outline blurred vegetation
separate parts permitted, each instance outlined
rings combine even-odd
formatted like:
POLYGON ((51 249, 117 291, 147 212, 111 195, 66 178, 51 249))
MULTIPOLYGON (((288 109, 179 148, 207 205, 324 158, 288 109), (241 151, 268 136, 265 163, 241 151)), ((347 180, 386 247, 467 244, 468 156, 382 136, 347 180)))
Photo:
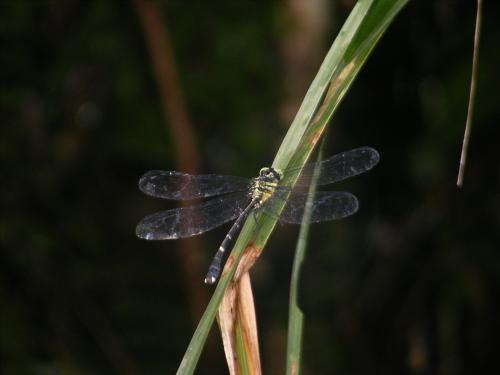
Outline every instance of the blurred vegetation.
MULTIPOLYGON (((4 1, 0 6, 0 106, 2 117, 0 148, 2 163, 0 238, 0 374, 89 373, 151 374, 175 372, 199 316, 191 309, 193 294, 186 286, 176 242, 148 243, 134 238, 135 225, 144 215, 173 205, 146 197, 136 189, 139 176, 149 169, 175 169, 174 144, 162 114, 163 110, 139 18, 132 2, 70 0, 66 1, 4 1)), ((500 282, 500 167, 496 144, 500 136, 498 20, 500 3, 485 1, 479 68, 476 114, 463 190, 457 190, 455 184, 466 112, 471 65, 475 1, 440 0, 411 2, 392 25, 362 71, 332 122, 326 155, 367 144, 381 152, 381 163, 372 173, 336 187, 354 192, 362 202, 360 212, 349 220, 311 226, 310 245, 301 282, 301 304, 305 312, 304 373, 419 373, 462 374, 500 371, 496 357, 500 282)), ((324 23, 309 62, 290 68, 303 46, 290 44, 290 35, 300 30, 301 14, 293 13, 293 1, 257 3, 157 1, 169 34, 180 83, 196 139, 200 172, 252 176, 271 161, 288 125, 291 103, 300 101, 324 54, 350 10, 352 1, 316 1, 324 23)), ((253 273, 264 373, 284 372, 289 280, 297 227, 278 227, 253 273)), ((225 233, 225 227, 202 236, 196 250, 201 259, 200 287, 210 294, 210 288, 202 285, 203 273, 225 233)), ((215 333, 199 367, 199 373, 226 373, 220 340, 215 333)))

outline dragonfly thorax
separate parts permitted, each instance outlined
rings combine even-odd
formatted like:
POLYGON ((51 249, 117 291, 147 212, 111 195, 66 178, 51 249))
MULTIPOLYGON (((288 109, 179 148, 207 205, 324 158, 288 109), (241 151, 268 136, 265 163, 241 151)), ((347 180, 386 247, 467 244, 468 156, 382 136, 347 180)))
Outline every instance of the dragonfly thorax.
POLYGON ((251 199, 256 201, 255 207, 257 208, 261 206, 273 193, 281 178, 281 173, 275 169, 271 167, 267 167, 261 169, 257 178, 253 179, 251 192, 251 199))

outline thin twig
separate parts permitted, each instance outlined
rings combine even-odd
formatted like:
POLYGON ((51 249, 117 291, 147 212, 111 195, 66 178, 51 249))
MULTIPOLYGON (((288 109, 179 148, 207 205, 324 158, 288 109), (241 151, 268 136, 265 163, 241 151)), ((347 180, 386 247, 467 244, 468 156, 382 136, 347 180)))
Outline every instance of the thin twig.
POLYGON ((465 131, 464 135, 457 182, 457 187, 462 187, 468 148, 474 107, 474 100, 476 91, 477 69, 477 63, 478 59, 480 35, 481 21, 481 12, 482 0, 477 0, 476 25, 474 39, 474 46, 470 90, 465 131))
MULTIPOLYGON (((177 75, 170 41, 167 29, 161 17, 161 13, 156 1, 148 0, 133 0, 142 27, 150 55, 159 92, 161 98, 166 129, 172 136, 176 160, 176 168, 186 173, 196 173, 198 157, 195 144, 195 138, 191 123, 188 115, 177 75)), ((199 241, 195 238, 178 242, 178 255, 189 292, 193 319, 197 321, 202 314, 205 307, 208 302, 208 295, 202 284, 203 274, 199 254, 197 250, 199 241)))

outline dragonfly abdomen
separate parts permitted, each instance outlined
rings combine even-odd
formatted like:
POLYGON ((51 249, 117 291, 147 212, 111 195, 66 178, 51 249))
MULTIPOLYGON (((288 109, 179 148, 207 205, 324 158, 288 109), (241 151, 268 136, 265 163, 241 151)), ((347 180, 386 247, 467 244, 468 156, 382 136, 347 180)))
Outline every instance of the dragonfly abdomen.
POLYGON ((205 284, 213 284, 218 278, 220 274, 221 270, 222 260, 225 252, 231 242, 235 237, 242 224, 256 204, 256 200, 252 200, 235 222, 227 234, 218 250, 217 251, 209 267, 209 269, 204 280, 205 284))

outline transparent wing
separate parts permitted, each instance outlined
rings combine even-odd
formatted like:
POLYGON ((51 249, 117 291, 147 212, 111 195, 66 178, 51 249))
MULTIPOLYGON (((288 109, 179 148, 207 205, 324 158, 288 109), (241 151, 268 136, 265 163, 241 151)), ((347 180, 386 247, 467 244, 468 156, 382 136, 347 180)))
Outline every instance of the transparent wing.
POLYGON ((168 210, 159 212, 146 216, 136 227, 136 235, 140 238, 148 240, 154 240, 175 239, 194 236, 213 229, 221 225, 237 218, 244 210, 248 195, 244 192, 239 192, 214 198, 199 205, 192 206, 168 210))
POLYGON ((152 170, 143 175, 139 181, 139 189, 148 195, 155 197, 174 200, 186 200, 200 198, 204 198, 240 191, 244 191, 249 188, 250 180, 234 176, 224 175, 215 175, 211 174, 205 175, 193 175, 172 171, 168 171, 152 170))
MULTIPOLYGON (((311 223, 339 219, 352 215, 358 210, 358 201, 356 197, 350 193, 346 192, 316 192, 312 204, 312 208, 311 223)), ((281 201, 286 200, 288 195, 290 194, 287 203, 279 216, 281 221, 294 224, 301 224, 305 206, 308 196, 308 192, 301 192, 293 191, 291 195, 289 191, 281 190, 276 190, 273 194, 265 203, 262 207, 264 211, 272 216, 276 216, 275 205, 281 201)))
POLYGON ((294 186, 308 186, 315 168, 320 168, 320 174, 317 185, 325 185, 340 181, 365 172, 374 167, 379 161, 379 154, 375 149, 368 147, 360 147, 352 150, 337 154, 327 159, 318 162, 305 164, 301 171, 301 167, 285 169, 284 174, 293 173, 301 173, 294 186))

